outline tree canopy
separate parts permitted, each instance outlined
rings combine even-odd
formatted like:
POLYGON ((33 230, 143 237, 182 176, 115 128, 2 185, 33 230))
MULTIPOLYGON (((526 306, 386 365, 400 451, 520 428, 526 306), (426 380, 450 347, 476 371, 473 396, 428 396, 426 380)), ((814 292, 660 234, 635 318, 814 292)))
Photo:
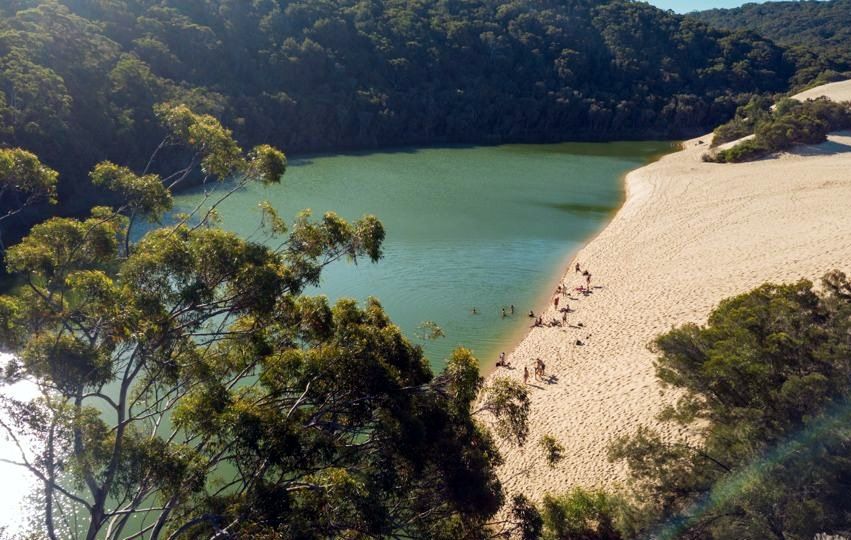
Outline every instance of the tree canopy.
POLYGON ((693 442, 672 442, 645 428, 613 445, 612 458, 625 460, 632 472, 646 526, 667 538, 720 539, 745 538, 809 539, 820 533, 841 533, 851 517, 851 435, 848 422, 851 415, 851 285, 844 273, 832 272, 825 276, 820 293, 807 281, 786 285, 766 285, 721 303, 703 327, 689 323, 656 339, 658 379, 678 391, 681 399, 661 416, 690 430, 693 442))

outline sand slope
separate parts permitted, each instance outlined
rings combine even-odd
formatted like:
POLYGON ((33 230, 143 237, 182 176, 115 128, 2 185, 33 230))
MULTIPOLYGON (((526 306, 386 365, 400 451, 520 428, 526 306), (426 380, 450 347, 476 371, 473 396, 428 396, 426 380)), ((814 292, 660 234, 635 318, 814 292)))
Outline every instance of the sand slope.
MULTIPOLYGON (((547 362, 547 374, 558 378, 553 384, 533 382, 530 438, 524 449, 502 447, 507 462, 499 473, 509 492, 519 491, 537 500, 546 493, 562 492, 575 485, 615 487, 625 479, 625 469, 606 460, 606 446, 613 437, 633 432, 638 425, 657 425, 653 417, 673 397, 662 395, 654 379, 653 354, 645 347, 658 334, 684 322, 703 322, 718 301, 769 281, 814 280, 835 267, 851 272, 851 133, 832 135, 828 143, 757 162, 738 164, 711 164, 700 161, 711 137, 685 142, 684 149, 627 175, 627 201, 610 225, 575 257, 592 272, 593 294, 570 301, 569 322, 584 328, 534 328, 508 358, 518 369, 501 369, 491 375, 521 378, 524 364, 531 369, 536 356, 547 362), (546 433, 556 436, 567 449, 565 460, 554 469, 547 466, 537 440, 546 433)), ((851 81, 809 90, 803 97, 822 95, 851 100, 851 81)), ((584 280, 570 266, 563 280, 572 288, 584 280)), ((550 305, 547 317, 556 316, 550 305)))

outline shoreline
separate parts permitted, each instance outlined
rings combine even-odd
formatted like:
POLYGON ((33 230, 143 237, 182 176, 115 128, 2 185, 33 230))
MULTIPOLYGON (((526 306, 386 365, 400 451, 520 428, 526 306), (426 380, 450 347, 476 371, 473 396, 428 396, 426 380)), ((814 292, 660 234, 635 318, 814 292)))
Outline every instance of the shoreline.
MULTIPOLYGON (((851 174, 851 132, 833 133, 823 145, 801 147, 763 160, 738 164, 703 163, 701 155, 708 150, 711 134, 684 142, 681 149, 625 175, 625 200, 617 214, 562 267, 561 278, 572 293, 579 281, 571 269, 575 260, 592 273, 592 293, 570 300, 569 328, 532 328, 506 357, 515 369, 489 371, 488 382, 497 375, 522 380, 522 366, 531 366, 538 357, 545 361, 550 382, 530 381, 530 432, 524 448, 505 446, 499 476, 509 494, 519 492, 539 501, 546 493, 563 493, 575 486, 616 490, 625 485, 628 471, 622 463, 608 463, 607 446, 614 438, 632 434, 641 425, 657 430, 670 441, 690 436, 685 429, 657 421, 657 413, 674 400, 673 392, 666 394, 656 381, 652 353, 646 345, 672 327, 688 323, 702 324, 721 300, 750 290, 766 282, 815 281, 831 269, 851 270, 851 174), (565 448, 565 459, 555 467, 548 467, 538 441, 542 435, 554 435, 565 448)), ((830 85, 822 94, 841 95, 851 90, 851 82, 830 85)), ((548 304, 545 319, 556 315, 548 304)))
MULTIPOLYGON (((622 196, 617 208, 610 213, 601 228, 581 242, 579 246, 567 252, 560 263, 556 266, 551 278, 547 282, 547 288, 542 290, 534 302, 533 307, 536 314, 545 313, 550 305, 554 290, 563 280, 575 263, 578 254, 587 246, 598 238, 618 215, 629 198, 629 185, 628 178, 631 173, 653 164, 667 156, 674 154, 681 150, 686 141, 671 141, 671 151, 652 155, 639 166, 620 175, 621 190, 622 196)), ((529 334, 533 329, 530 325, 524 325, 507 338, 504 350, 507 359, 511 356, 520 344, 529 334)), ((497 357, 491 357, 486 360, 480 360, 480 373, 486 380, 499 372, 496 365, 497 357)), ((529 317, 521 313, 521 317, 531 321, 529 317)))

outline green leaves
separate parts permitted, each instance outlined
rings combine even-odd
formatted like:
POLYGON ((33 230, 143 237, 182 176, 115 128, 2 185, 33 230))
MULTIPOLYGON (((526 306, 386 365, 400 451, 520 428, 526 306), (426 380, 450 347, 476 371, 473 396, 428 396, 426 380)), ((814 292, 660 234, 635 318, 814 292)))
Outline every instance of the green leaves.
POLYGON ((42 164, 36 155, 19 148, 7 149, 0 149, 0 210, 5 210, 9 213, 5 215, 0 214, 0 221, 23 208, 42 201, 48 202, 52 204, 56 204, 56 188, 58 173, 52 169, 42 164), (12 208, 3 208, 10 205, 12 208))
POLYGON ((548 434, 541 437, 539 441, 539 445, 544 452, 546 461, 551 467, 555 467, 564 457, 564 447, 556 438, 548 434))
POLYGON ((739 143, 728 149, 704 156, 704 161, 729 162, 739 162, 752 160, 770 153, 788 149, 801 144, 818 144, 825 141, 829 132, 842 130, 851 127, 851 106, 847 103, 836 103, 824 98, 802 102, 792 99, 781 99, 773 111, 761 110, 765 105, 763 101, 754 100, 740 113, 749 115, 747 119, 738 118, 716 130, 714 144, 753 132, 754 138, 739 143))
POLYGON ((260 145, 251 150, 248 156, 248 164, 249 176, 255 177, 264 185, 281 183, 280 181, 286 171, 287 165, 287 161, 284 153, 268 145, 260 145))
POLYGON ((545 496, 542 505, 542 513, 545 530, 543 537, 546 540, 569 540, 573 539, 618 540, 630 537, 625 517, 625 502, 619 498, 600 491, 591 491, 580 488, 575 488, 565 495, 557 497, 545 496))
MULTIPOLYGON (((223 127, 219 121, 212 116, 193 113, 187 105, 177 105, 161 104, 154 107, 158 118, 175 142, 186 147, 199 156, 202 172, 223 180, 236 173, 245 170, 246 166, 241 149, 233 138, 231 131, 223 127)), ((267 149, 258 153, 258 173, 269 173, 274 168, 274 160, 267 149)))
POLYGON ((19 244, 8 249, 6 259, 8 271, 34 274, 48 279, 78 269, 103 268, 117 253, 118 242, 124 230, 125 221, 119 216, 111 214, 108 210, 95 208, 92 217, 84 221, 67 218, 54 218, 33 227, 27 237, 19 244))
POLYGON ((73 395, 85 388, 95 387, 108 381, 112 376, 112 365, 107 351, 99 350, 69 334, 45 332, 30 337, 25 347, 21 352, 21 358, 27 370, 32 374, 54 385, 66 395, 73 395))
POLYGON ((851 433, 835 426, 846 423, 851 397, 850 325, 851 299, 847 277, 836 270, 825 277, 823 292, 816 292, 808 280, 786 285, 766 284, 750 292, 725 300, 711 313, 706 326, 684 325, 660 337, 653 344, 660 356, 656 365, 658 379, 675 388, 681 398, 659 418, 676 423, 699 436, 697 441, 667 440, 645 428, 612 444, 609 458, 627 462, 646 513, 673 521, 669 536, 701 534, 705 538, 753 537, 768 538, 806 538, 842 523, 849 503, 845 479, 851 447, 851 433), (800 508, 809 508, 806 519, 801 515, 800 508))
POLYGON ((484 387, 480 405, 481 409, 490 413, 494 419, 494 430, 498 435, 511 441, 520 446, 524 444, 528 436, 528 418, 530 407, 530 401, 527 387, 520 382, 506 377, 500 377, 492 380, 488 386, 484 387))
POLYGON ((121 167, 109 162, 103 162, 98 164, 90 174, 93 183, 120 195, 134 211, 139 213, 153 221, 157 221, 161 219, 164 213, 170 210, 172 206, 172 198, 170 193, 157 175, 149 175, 139 176, 126 167, 121 167))

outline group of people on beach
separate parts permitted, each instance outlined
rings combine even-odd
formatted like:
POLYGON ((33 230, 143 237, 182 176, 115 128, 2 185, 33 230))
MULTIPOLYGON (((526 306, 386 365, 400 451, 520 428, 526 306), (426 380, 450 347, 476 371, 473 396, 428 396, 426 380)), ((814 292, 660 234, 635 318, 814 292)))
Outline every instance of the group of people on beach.
MULTIPOLYGON (((544 315, 540 314, 536 316, 533 310, 529 310, 528 317, 535 319, 530 328, 547 326, 552 327, 562 327, 567 326, 568 313, 572 311, 566 301, 561 308, 562 297, 569 297, 569 287, 565 284, 559 284, 556 289, 553 298, 553 307, 556 312, 561 314, 560 320, 556 317, 551 318, 550 322, 544 322, 544 315)), ((578 261, 574 268, 576 274, 581 274, 585 279, 585 284, 575 287, 576 291, 583 293, 587 295, 591 292, 591 274, 587 268, 583 270, 578 261)), ((544 376, 545 365, 539 357, 535 362, 534 371, 535 380, 543 380, 544 376)), ((496 364, 497 367, 509 367, 512 365, 505 360, 505 353, 502 352, 496 364)), ((528 383, 529 371, 528 367, 524 367, 524 383, 528 383)), ((581 328, 585 326, 581 323, 577 323, 576 328, 581 328)), ((576 344, 582 344, 581 340, 576 344)))
MULTIPOLYGON (((545 371, 546 367, 544 363, 540 358, 536 358, 535 363, 534 370, 534 374, 535 380, 543 381, 545 377, 545 371)), ((528 367, 524 367, 524 384, 528 384, 529 372, 528 367)))
MULTIPOLYGON (((560 306, 562 297, 569 298, 569 290, 567 284, 558 284, 553 297, 553 307, 556 312, 561 314, 561 321, 554 317, 548 322, 544 322, 544 316, 540 314, 536 316, 533 310, 529 310, 528 317, 535 319, 531 327, 558 326, 567 326, 568 313, 572 312, 566 301, 561 308, 560 306)), ((585 284, 579 286, 574 289, 586 295, 591 292, 591 274, 587 268, 583 270, 578 262, 575 265, 575 274, 581 274, 585 279, 585 284)), ((536 358, 533 368, 534 378, 541 381, 545 380, 545 364, 540 358, 536 358)), ((501 352, 495 366, 511 368, 511 363, 506 360, 505 352, 501 352)), ((528 366, 524 366, 523 371, 524 384, 528 384, 530 373, 528 366)), ((506 309, 502 307, 502 318, 507 316, 506 309)), ((512 304, 509 311, 513 315, 515 310, 512 304)), ((577 323, 577 328, 583 327, 582 323, 577 323)), ((473 307, 473 314, 478 313, 473 307)))

